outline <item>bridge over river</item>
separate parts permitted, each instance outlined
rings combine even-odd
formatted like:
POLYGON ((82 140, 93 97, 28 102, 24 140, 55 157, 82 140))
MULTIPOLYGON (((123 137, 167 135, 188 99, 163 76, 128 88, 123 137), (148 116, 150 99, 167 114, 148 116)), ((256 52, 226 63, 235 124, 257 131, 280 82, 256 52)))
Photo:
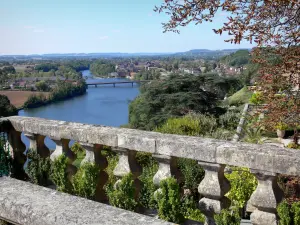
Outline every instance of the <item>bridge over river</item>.
POLYGON ((116 87, 117 83, 118 85, 127 84, 132 84, 132 88, 135 83, 138 84, 149 82, 151 81, 149 80, 140 80, 142 81, 137 80, 133 80, 131 81, 121 81, 105 82, 97 82, 87 83, 87 86, 93 86, 98 87, 98 85, 113 85, 113 87, 116 87))

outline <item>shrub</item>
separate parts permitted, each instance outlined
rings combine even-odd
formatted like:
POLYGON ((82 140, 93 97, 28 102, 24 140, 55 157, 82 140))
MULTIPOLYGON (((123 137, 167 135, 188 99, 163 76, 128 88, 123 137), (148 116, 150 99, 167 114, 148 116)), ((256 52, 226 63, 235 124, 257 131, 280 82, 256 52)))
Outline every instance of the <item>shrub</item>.
POLYGON ((294 202, 291 207, 291 211, 293 215, 294 225, 300 224, 300 202, 294 202))
POLYGON ((168 119, 166 123, 165 123, 160 127, 155 129, 157 131, 162 133, 175 134, 193 136, 201 136, 210 135, 217 127, 217 120, 212 116, 201 114, 189 114, 185 116, 178 118, 172 118, 168 119))
POLYGON ((141 175, 139 178, 143 185, 140 191, 139 200, 139 202, 143 207, 152 209, 157 208, 157 205, 155 200, 154 199, 154 192, 156 191, 156 187, 153 182, 153 178, 156 173, 158 169, 158 164, 151 154, 148 153, 138 152, 136 156, 136 159, 138 163, 142 166, 143 170, 141 175))
POLYGON ((116 166, 118 162, 118 155, 110 151, 109 153, 108 150, 106 156, 108 163, 108 165, 106 169, 105 170, 108 176, 108 180, 105 186, 104 187, 107 194, 109 197, 109 193, 113 192, 114 190, 114 184, 116 183, 117 179, 113 173, 113 171, 116 166))
POLYGON ((250 103, 257 105, 262 104, 263 104, 263 97, 261 92, 256 92, 254 93, 253 93, 250 99, 250 103))
POLYGON ((186 219, 195 220, 193 221, 203 222, 205 221, 205 217, 198 208, 198 199, 191 195, 184 195, 182 199, 181 200, 182 207, 181 208, 182 213, 186 219))
POLYGON ((81 161, 85 158, 86 153, 84 149, 79 143, 75 142, 73 146, 72 144, 71 151, 73 151, 76 155, 76 159, 73 163, 73 165, 77 167, 78 168, 80 168, 81 161))
POLYGON ((73 189, 75 194, 82 197, 89 199, 94 199, 95 197, 98 181, 100 170, 100 168, 96 165, 92 163, 84 163, 80 168, 75 175, 72 180, 73 189))
POLYGON ((290 142, 287 146, 287 148, 297 149, 300 148, 300 145, 297 144, 293 142, 291 144, 290 142))
POLYGON ((227 111, 227 112, 219 117, 218 120, 219 125, 224 129, 231 130, 235 130, 237 128, 240 118, 241 114, 239 112, 227 111))
POLYGON ((136 209, 137 203, 134 198, 135 192, 133 176, 131 173, 130 173, 125 176, 117 183, 116 187, 113 191, 109 192, 108 193, 109 201, 111 205, 128 210, 134 211, 136 209))
POLYGON ((159 217, 160 218, 167 221, 176 223, 180 223, 184 221, 184 217, 180 210, 181 206, 180 195, 179 185, 177 183, 176 179, 172 178, 168 178, 166 179, 161 181, 160 186, 160 188, 157 194, 158 209, 158 213, 159 217))
POLYGON ((23 104, 24 108, 33 108, 41 106, 47 104, 49 100, 48 99, 45 95, 42 94, 38 95, 32 94, 34 95, 29 96, 26 102, 23 104))
POLYGON ((205 173, 201 166, 200 165, 199 166, 197 161, 191 159, 179 158, 178 161, 178 166, 184 178, 184 188, 189 189, 193 192, 196 193, 198 193, 197 188, 198 190, 198 186, 204 177, 205 173))
POLYGON ((49 157, 45 158, 40 157, 40 156, 37 152, 32 149, 28 149, 28 153, 27 154, 29 161, 27 167, 27 173, 29 177, 31 182, 38 185, 45 186, 49 185, 49 172, 51 168, 51 164, 50 159, 49 157))
POLYGON ((280 218, 280 225, 291 225, 292 220, 292 216, 290 212, 290 207, 286 200, 283 201, 278 205, 277 210, 278 214, 280 218))
POLYGON ((225 209, 221 210, 221 213, 214 216, 216 224, 219 225, 240 225, 241 221, 240 215, 239 214, 239 210, 237 208, 233 208, 231 209, 225 209))
POLYGON ((69 164, 68 159, 65 155, 62 155, 57 158, 56 158, 52 164, 51 173, 51 179, 56 186, 58 191, 69 193, 72 193, 72 185, 68 177, 67 170, 69 164))
POLYGON ((0 177, 4 175, 5 176, 6 176, 10 175, 12 164, 11 157, 10 157, 8 149, 5 149, 5 140, 2 140, 1 135, 0 137, 0 177))
POLYGON ((231 187, 231 188, 227 196, 233 203, 234 205, 240 207, 238 208, 243 208, 246 203, 250 198, 252 194, 255 190, 257 186, 257 181, 254 175, 250 173, 249 168, 231 167, 232 171, 230 174, 225 174, 226 178, 230 181, 231 187))

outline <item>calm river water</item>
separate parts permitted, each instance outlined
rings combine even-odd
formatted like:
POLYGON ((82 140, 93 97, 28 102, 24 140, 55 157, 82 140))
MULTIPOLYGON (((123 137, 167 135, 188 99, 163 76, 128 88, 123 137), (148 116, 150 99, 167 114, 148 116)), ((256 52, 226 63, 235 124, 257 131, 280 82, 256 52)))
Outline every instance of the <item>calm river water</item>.
MULTIPOLYGON (((90 86, 85 95, 70 99, 34 109, 28 109, 19 111, 20 116, 38 117, 42 118, 67 121, 77 122, 81 123, 94 124, 119 127, 118 126, 128 123, 128 108, 129 102, 133 100, 139 93, 138 86, 135 84, 133 88, 130 84, 117 84, 115 88, 111 85, 99 86, 97 88, 90 86)), ((87 71, 83 71, 83 76, 88 76, 87 83, 100 82, 122 81, 127 80, 118 78, 98 79, 94 78, 88 69, 87 71)), ((24 141, 27 145, 28 141, 23 137, 24 141)), ((49 140, 47 140, 45 144, 49 145, 49 140)))

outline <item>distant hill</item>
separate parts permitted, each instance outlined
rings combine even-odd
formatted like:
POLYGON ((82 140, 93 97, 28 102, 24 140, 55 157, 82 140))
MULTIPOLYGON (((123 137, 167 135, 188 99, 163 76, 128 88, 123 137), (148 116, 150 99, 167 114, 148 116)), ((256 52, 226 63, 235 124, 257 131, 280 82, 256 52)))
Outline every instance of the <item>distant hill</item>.
POLYGON ((226 64, 230 66, 235 66, 239 67, 248 64, 250 61, 250 55, 249 50, 239 50, 235 52, 225 56, 220 59, 221 62, 226 64))
POLYGON ((72 57, 79 58, 105 58, 124 57, 128 57, 151 56, 164 56, 187 57, 219 57, 231 54, 242 49, 227 49, 219 50, 199 49, 193 49, 185 52, 171 53, 146 53, 148 52, 142 53, 123 53, 119 52, 109 53, 61 53, 43 54, 21 55, 0 55, 0 59, 6 58, 23 59, 33 59, 37 58, 41 59, 54 58, 68 58, 72 57))
POLYGON ((228 49, 218 50, 200 49, 194 49, 192 50, 191 50, 184 52, 175 53, 174 55, 179 56, 188 56, 195 57, 200 56, 204 57, 205 56, 220 57, 228 55, 236 52, 240 50, 247 50, 249 51, 251 49, 228 49))

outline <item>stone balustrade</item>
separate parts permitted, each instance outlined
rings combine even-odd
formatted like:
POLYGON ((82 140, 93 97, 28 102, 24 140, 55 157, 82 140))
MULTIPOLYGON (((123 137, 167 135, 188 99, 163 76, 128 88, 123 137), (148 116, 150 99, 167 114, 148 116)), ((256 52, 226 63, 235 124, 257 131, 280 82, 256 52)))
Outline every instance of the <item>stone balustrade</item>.
MULTIPOLYGON (((276 225, 278 221, 276 211, 276 207, 283 197, 277 182, 277 175, 282 174, 300 176, 300 151, 269 145, 259 145, 203 138, 164 134, 130 129, 109 127, 35 118, 17 117, 0 118, 0 131, 8 133, 8 141, 13 150, 15 160, 19 163, 18 169, 22 169, 26 158, 23 153, 25 149, 20 137, 23 132, 30 141, 30 147, 37 151, 43 157, 49 156, 49 152, 43 142, 44 138, 48 137, 55 141, 56 149, 50 156, 52 160, 64 153, 74 161, 74 155, 69 151, 68 144, 71 139, 82 144, 87 153, 84 161, 95 162, 103 169, 107 166, 107 161, 101 154, 103 145, 112 147, 113 151, 119 153, 119 161, 114 171, 115 175, 120 178, 130 172, 133 174, 137 190, 140 185, 138 178, 142 170, 136 161, 135 156, 138 151, 151 153, 159 164, 159 170, 152 179, 157 186, 162 179, 172 176, 180 179, 177 169, 176 158, 187 158, 196 160, 205 169, 205 177, 199 185, 199 192, 201 196, 199 200, 199 207, 206 217, 206 225, 215 225, 214 215, 231 204, 225 195, 230 189, 230 185, 224 175, 225 165, 248 167, 258 180, 257 188, 251 197, 250 202, 256 209, 251 215, 251 221, 253 225, 276 225)), ((98 201, 105 201, 104 193, 102 189, 107 179, 103 170, 103 178, 99 190, 102 194, 98 201)), ((5 199, 6 192, 3 193, 0 179, 0 206, 5 207, 5 199)), ((0 207, 0 216, 12 220, 12 218, 4 216, 0 207)), ((24 213, 21 206, 18 211, 24 213)))

